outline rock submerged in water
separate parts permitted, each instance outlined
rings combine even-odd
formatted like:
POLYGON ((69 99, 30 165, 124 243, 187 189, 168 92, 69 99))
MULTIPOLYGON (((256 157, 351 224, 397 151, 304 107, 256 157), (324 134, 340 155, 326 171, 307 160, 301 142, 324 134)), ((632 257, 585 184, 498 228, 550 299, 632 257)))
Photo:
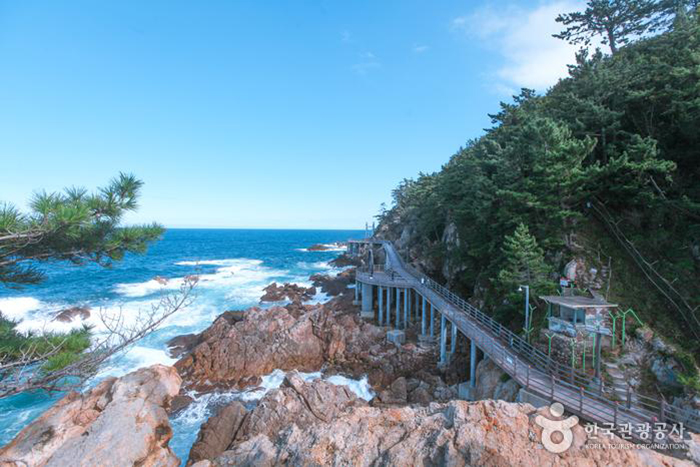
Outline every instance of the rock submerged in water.
POLYGON ((260 300, 262 302, 275 302, 287 300, 294 302, 300 302, 310 300, 316 293, 315 287, 306 288, 295 284, 286 283, 283 285, 279 285, 275 282, 274 282, 263 289, 265 293, 260 300))
POLYGON ((355 270, 346 270, 332 277, 331 275, 318 273, 311 276, 310 278, 314 286, 321 288, 321 291, 331 296, 337 296, 347 290, 350 283, 354 281, 355 277, 355 270))
POLYGON ((171 399, 179 393, 181 380, 174 368, 162 365, 155 365, 128 374, 120 378, 108 378, 84 394, 71 392, 24 429, 8 444, 0 449, 0 465, 5 466, 121 466, 128 465, 151 466, 177 466, 181 463, 168 446, 172 433, 166 410, 171 399))
POLYGON ((91 315, 90 308, 86 307, 77 307, 73 307, 64 309, 57 312, 54 318, 54 321, 68 323, 72 322, 77 319, 84 320, 88 319, 91 315))
POLYGON ((307 251, 326 251, 330 249, 330 247, 323 244, 316 244, 309 246, 307 249, 307 251))

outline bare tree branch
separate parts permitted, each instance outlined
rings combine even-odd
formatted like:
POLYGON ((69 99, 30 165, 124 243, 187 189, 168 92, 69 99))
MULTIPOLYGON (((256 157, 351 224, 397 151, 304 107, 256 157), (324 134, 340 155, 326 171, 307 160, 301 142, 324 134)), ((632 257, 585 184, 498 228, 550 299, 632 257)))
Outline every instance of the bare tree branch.
POLYGON ((47 338, 31 344, 21 350, 19 356, 0 360, 0 399, 27 391, 38 390, 54 391, 75 389, 83 385, 86 380, 95 375, 101 365, 107 360, 123 352, 135 343, 152 333, 168 318, 191 303, 192 292, 198 281, 198 276, 191 275, 185 277, 178 292, 172 293, 164 293, 158 303, 151 306, 150 310, 141 310, 131 324, 127 324, 124 314, 120 311, 115 314, 110 314, 101 309, 98 316, 107 332, 93 341, 89 349, 79 354, 76 360, 56 370, 46 371, 45 366, 49 360, 64 350, 68 337, 56 342, 47 338))

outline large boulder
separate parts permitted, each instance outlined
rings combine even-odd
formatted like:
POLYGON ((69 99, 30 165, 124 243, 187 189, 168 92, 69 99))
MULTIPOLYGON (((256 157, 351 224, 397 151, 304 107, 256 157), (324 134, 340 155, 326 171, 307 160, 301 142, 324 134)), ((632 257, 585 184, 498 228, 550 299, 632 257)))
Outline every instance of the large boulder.
POLYGON ((342 311, 347 304, 340 301, 333 301, 327 304, 280 307, 272 307, 268 309, 252 308, 246 311, 241 320, 233 322, 220 317, 206 330, 201 334, 200 343, 188 354, 179 360, 175 365, 188 386, 203 390, 210 390, 219 387, 234 387, 251 378, 266 375, 277 369, 307 371, 318 371, 324 364, 343 361, 349 356, 362 352, 384 338, 381 330, 360 320, 357 313, 342 311))
POLYGON ((166 410, 171 398, 178 394, 181 380, 174 368, 160 365, 138 370, 120 378, 108 378, 84 394, 73 392, 68 394, 22 431, 7 445, 0 449, 0 457, 7 466, 120 466, 128 465, 151 466, 177 466, 181 463, 168 446, 172 433, 166 410))
POLYGON ((347 387, 332 384, 321 380, 310 383, 304 382, 297 372, 287 374, 280 388, 270 391, 255 408, 248 413, 240 402, 234 402, 223 408, 218 414, 211 418, 202 426, 197 440, 191 450, 188 465, 204 460, 210 460, 215 458, 231 446, 235 446, 258 435, 274 438, 287 427, 292 425, 305 428, 317 423, 327 423, 349 408, 367 405, 364 401, 356 397, 347 387))
POLYGON ((362 466, 385 465, 411 465, 415 466, 438 465, 462 466, 473 465, 505 466, 584 465, 665 466, 692 464, 659 454, 647 449, 613 449, 611 445, 624 442, 618 437, 590 439, 582 425, 573 426, 573 445, 566 451, 559 454, 551 453, 541 445, 542 428, 536 421, 538 415, 548 417, 548 414, 538 413, 530 404, 516 404, 499 401, 482 401, 476 402, 454 401, 447 404, 431 404, 427 407, 382 408, 359 406, 340 413, 329 422, 314 424, 304 427, 292 423, 277 434, 260 433, 234 445, 207 465, 225 466, 322 465, 345 465, 362 466))
POLYGON ((485 358, 477 363, 476 372, 476 385, 473 397, 476 400, 496 399, 511 402, 515 402, 520 386, 497 366, 492 359, 485 358))
POLYGON ((220 410, 217 414, 209 418, 201 427, 197 438, 190 451, 187 465, 191 465, 200 461, 215 458, 227 449, 239 430, 248 413, 244 405, 238 401, 234 401, 220 410))

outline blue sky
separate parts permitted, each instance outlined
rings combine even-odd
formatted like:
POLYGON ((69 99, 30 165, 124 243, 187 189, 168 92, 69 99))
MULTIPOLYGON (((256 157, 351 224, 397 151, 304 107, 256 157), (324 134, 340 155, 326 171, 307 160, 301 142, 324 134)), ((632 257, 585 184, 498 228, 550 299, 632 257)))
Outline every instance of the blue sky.
POLYGON ((127 218, 129 222, 157 221, 172 227, 363 228, 401 179, 436 170, 465 142, 480 135, 490 123, 487 114, 523 85, 543 91, 563 75, 575 49, 549 36, 559 30, 553 17, 580 7, 581 2, 435 1, 168 1, 0 1, 0 199, 23 206, 35 189, 57 190, 66 185, 98 186, 120 171, 133 172, 146 183, 139 212, 127 218))

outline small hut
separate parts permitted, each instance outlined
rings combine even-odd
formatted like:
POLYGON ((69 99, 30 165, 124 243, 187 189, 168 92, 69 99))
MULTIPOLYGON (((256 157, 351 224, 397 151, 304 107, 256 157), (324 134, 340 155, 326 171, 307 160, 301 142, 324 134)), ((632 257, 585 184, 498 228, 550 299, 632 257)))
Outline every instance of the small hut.
POLYGON ((584 336, 592 332, 610 334, 608 323, 608 310, 619 305, 609 303, 601 297, 592 298, 581 296, 539 296, 548 304, 549 330, 575 337, 582 332, 584 336))

